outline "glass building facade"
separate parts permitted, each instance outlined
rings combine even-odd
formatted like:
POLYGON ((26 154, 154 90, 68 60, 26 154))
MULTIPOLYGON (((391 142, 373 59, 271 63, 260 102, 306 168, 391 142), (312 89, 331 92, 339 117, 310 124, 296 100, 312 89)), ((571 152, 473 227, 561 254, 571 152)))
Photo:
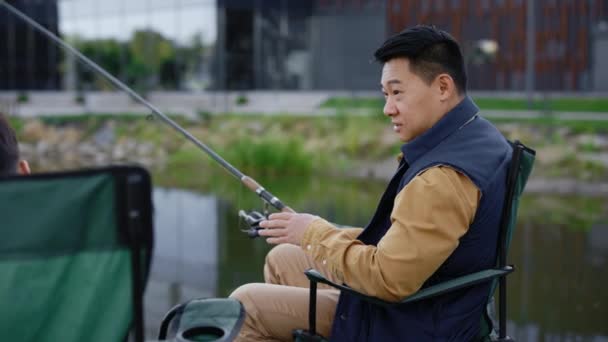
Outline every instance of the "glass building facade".
MULTIPOLYGON (((58 49, 40 35, 34 32, 28 25, 17 19, 5 10, 0 8, 0 57, 0 90, 52 89, 59 89, 61 76, 60 71, 61 55, 58 49)), ((7 1, 12 5, 37 21, 52 32, 58 33, 58 14, 56 1, 50 0, 46 1, 7 1)))
POLYGON ((218 87, 229 89, 374 89, 378 81, 379 65, 372 63, 372 53, 386 37, 386 13, 384 1, 347 1, 333 2, 329 1, 245 0, 219 0, 218 5, 218 71, 218 87))
MULTIPOLYGON (((147 0, 9 0, 8 2, 60 36, 120 79, 138 88, 164 90, 205 89, 211 87, 210 67, 216 40, 217 18, 217 8, 215 0, 177 0, 169 1, 147 0)), ((0 45, 0 90, 44 90, 48 89, 63 90, 89 89, 94 90, 107 90, 110 86, 70 56, 57 49, 51 42, 0 7, 0 40, 7 43, 0 45)))

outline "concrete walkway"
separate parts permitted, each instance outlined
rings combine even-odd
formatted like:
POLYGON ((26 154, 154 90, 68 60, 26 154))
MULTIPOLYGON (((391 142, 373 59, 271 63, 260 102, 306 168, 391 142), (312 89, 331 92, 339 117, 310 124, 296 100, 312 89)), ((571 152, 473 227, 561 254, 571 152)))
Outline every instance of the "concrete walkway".
MULTIPOLYGON (((335 97, 363 97, 368 98, 379 97, 377 92, 321 91, 249 91, 247 92, 150 92, 147 97, 149 102, 161 109, 166 114, 180 114, 195 118, 201 113, 229 113, 274 115, 279 114, 333 116, 339 112, 333 108, 320 108, 327 99, 335 97)), ((67 91, 49 92, 28 92, 27 102, 19 102, 17 92, 0 92, 0 111, 16 116, 31 117, 60 114, 64 115, 88 113, 137 113, 148 114, 149 110, 123 93, 115 92, 86 92, 84 103, 78 103, 76 93, 67 91)), ((482 115, 492 118, 536 118, 548 116, 564 120, 608 120, 608 113, 580 112, 559 112, 492 110, 483 110, 482 115)), ((344 109, 344 115, 369 115, 370 109, 344 109)), ((378 108, 378 114, 381 114, 382 108, 378 108)))

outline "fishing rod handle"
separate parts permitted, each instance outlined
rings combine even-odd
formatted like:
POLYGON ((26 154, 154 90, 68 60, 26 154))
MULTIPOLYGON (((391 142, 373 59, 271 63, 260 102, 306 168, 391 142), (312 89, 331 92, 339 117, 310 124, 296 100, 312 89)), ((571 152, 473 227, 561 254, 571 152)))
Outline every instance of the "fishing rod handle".
POLYGON ((266 190, 258 183, 252 178, 248 176, 243 176, 240 181, 248 188, 254 192, 266 202, 271 205, 278 210, 284 212, 288 212, 295 213, 295 211, 289 207, 285 205, 275 196, 266 190))

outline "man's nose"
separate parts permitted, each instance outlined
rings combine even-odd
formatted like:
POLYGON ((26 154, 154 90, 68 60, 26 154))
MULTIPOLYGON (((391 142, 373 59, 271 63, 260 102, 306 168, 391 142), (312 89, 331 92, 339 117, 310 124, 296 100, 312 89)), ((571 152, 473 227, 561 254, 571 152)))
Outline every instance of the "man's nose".
POLYGON ((389 116, 389 117, 397 114, 397 109, 393 102, 389 99, 387 99, 384 106, 383 111, 385 115, 389 116))

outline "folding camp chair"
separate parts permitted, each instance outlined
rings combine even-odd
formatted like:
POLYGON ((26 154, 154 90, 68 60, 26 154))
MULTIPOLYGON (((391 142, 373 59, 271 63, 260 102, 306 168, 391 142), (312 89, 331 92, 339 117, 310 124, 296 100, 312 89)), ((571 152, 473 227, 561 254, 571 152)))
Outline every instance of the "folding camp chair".
POLYGON ((93 342, 126 341, 131 329, 136 342, 143 342, 143 292, 148 276, 153 244, 151 186, 149 174, 143 169, 136 167, 112 167, 103 169, 0 178, 0 284, 0 338, 4 341, 82 341, 93 342))
POLYGON ((514 341, 506 335, 506 276, 514 270, 513 266, 506 265, 507 254, 516 221, 518 205, 525 186, 532 169, 535 157, 535 151, 526 147, 517 140, 512 144, 513 150, 512 157, 507 177, 507 191, 501 219, 498 246, 497 266, 493 268, 456 278, 421 290, 397 303, 387 302, 355 291, 347 286, 334 283, 328 280, 320 273, 313 269, 304 272, 310 281, 309 324, 309 330, 294 330, 294 340, 298 342, 319 341, 327 341, 324 337, 316 334, 316 295, 317 283, 326 284, 358 297, 373 304, 388 307, 394 307, 422 300, 484 282, 493 282, 488 298, 489 303, 493 302, 493 294, 498 282, 499 287, 499 326, 497 330, 488 312, 490 305, 481 319, 481 328, 478 341, 514 341))

